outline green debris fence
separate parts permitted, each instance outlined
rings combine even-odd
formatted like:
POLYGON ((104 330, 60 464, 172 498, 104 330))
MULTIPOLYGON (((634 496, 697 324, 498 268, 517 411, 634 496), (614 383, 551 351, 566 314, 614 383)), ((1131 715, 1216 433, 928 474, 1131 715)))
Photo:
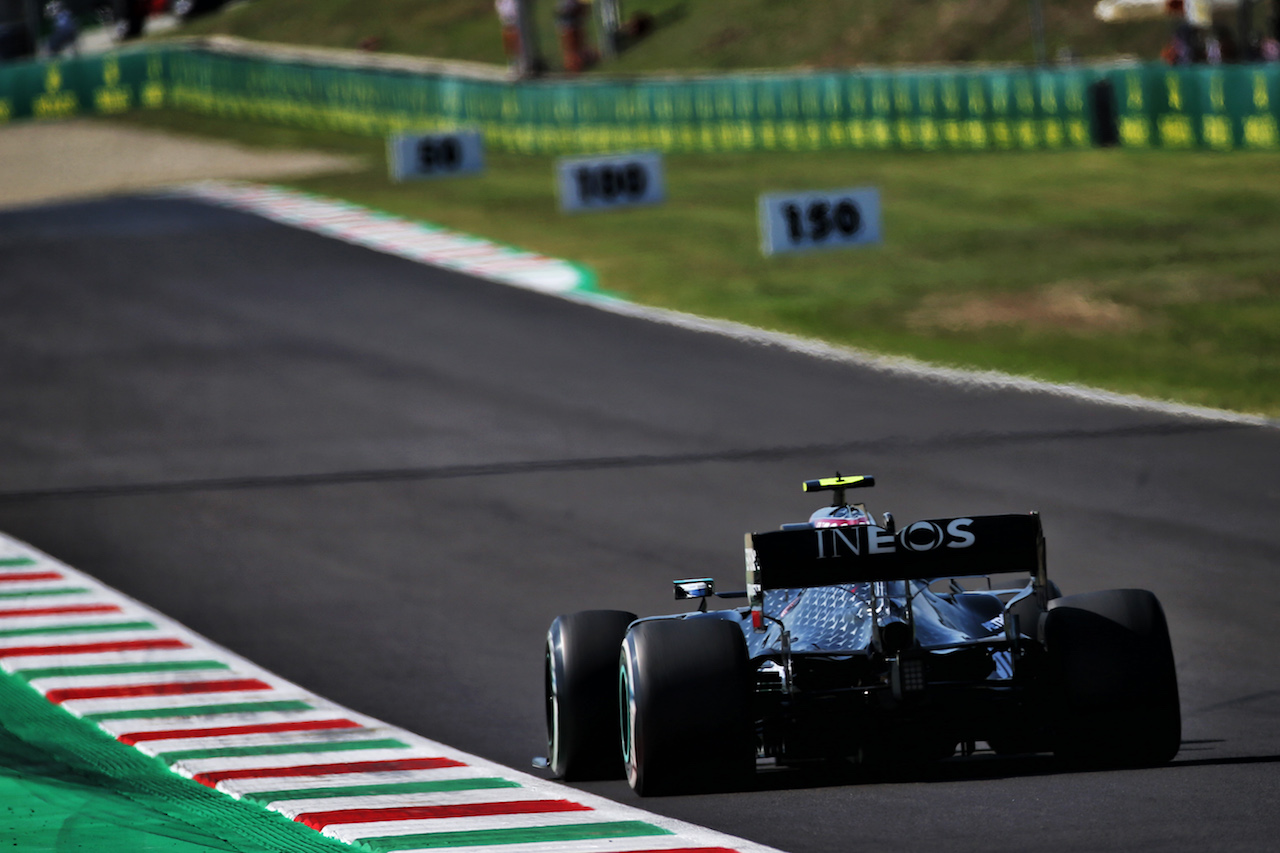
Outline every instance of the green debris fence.
POLYGON ((25 118, 50 119, 163 106, 209 114, 381 135, 404 129, 478 128, 493 149, 532 153, 563 153, 650 149, 673 152, 842 149, 991 150, 1082 148, 1109 141, 1131 148, 1280 150, 1280 64, 1173 68, 1159 64, 1032 69, 992 68, 884 69, 623 80, 591 79, 515 83, 440 74, 286 61, 199 47, 178 46, 50 62, 0 66, 0 123, 25 118))

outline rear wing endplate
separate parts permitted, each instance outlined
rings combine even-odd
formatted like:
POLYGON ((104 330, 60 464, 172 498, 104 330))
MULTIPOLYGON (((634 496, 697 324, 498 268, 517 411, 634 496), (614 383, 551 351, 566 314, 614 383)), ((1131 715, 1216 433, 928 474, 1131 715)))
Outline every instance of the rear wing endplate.
POLYGON ((914 579, 975 576, 1024 571, 1034 576, 1039 587, 1047 584, 1044 537, 1039 513, 922 520, 904 527, 895 533, 876 526, 833 527, 751 533, 745 536, 747 587, 755 624, 763 629, 763 597, 766 590, 914 579))

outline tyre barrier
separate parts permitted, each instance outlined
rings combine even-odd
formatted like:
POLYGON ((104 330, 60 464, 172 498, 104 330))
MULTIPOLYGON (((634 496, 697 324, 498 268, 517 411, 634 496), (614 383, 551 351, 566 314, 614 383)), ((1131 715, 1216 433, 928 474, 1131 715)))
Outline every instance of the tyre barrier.
POLYGON ((370 60, 364 65, 336 53, 287 51, 274 58, 270 49, 231 39, 0 67, 0 122, 29 117, 45 119, 158 107, 375 135, 470 128, 483 133, 487 149, 553 154, 642 150, 673 152, 850 149, 939 150, 1077 149, 1114 143, 1126 148, 1280 150, 1280 64, 1170 67, 1157 63, 1028 68, 1016 67, 948 67, 733 74, 678 77, 555 79, 515 82, 425 61, 413 69, 370 60))

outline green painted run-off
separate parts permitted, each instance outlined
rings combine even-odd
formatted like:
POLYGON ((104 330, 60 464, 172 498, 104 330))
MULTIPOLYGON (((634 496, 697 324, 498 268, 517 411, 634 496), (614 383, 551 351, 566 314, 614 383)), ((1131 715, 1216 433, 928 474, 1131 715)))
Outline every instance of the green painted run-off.
POLYGON ((299 700, 234 703, 134 709, 83 715, 83 719, 92 721, 181 717, 195 717, 231 714, 244 714, 264 712, 283 712, 312 710, 313 706, 307 702, 299 700))
POLYGON ((614 821, 595 823, 450 832, 369 838, 360 839, 360 843, 380 853, 403 850, 507 844, 563 842, 598 839, 671 835, 671 831, 640 821, 614 821))
POLYGON ((9 599, 33 597, 53 596, 88 593, 92 590, 85 588, 55 588, 51 589, 44 589, 28 590, 8 592, 0 592, 0 599, 9 599))
POLYGON ((132 664, 107 664, 37 668, 17 670, 15 674, 29 681, 45 678, 62 677, 80 677, 184 671, 217 670, 230 670, 229 665, 218 661, 204 660, 200 661, 176 661, 132 664))
POLYGON ((78 633, 91 633, 117 631, 156 630, 155 624, 143 621, 134 622, 102 623, 64 625, 19 629, 8 629, 0 630, 0 637, 73 634, 78 633))
POLYGON ((352 848, 251 803, 242 803, 173 773, 161 763, 119 743, 96 727, 53 705, 22 680, 0 672, 0 851, 58 851, 62 853, 261 853, 351 853, 352 848))
POLYGON ((297 754, 376 749, 409 749, 408 744, 392 739, 380 739, 378 740, 317 742, 259 746, 230 747, 184 750, 162 753, 158 757, 171 764, 181 761, 198 759, 297 754))
POLYGON ((320 788, 279 790, 244 793, 241 798, 265 804, 280 801, 319 798, 415 794, 521 787, 517 782, 496 777, 359 785, 320 788))

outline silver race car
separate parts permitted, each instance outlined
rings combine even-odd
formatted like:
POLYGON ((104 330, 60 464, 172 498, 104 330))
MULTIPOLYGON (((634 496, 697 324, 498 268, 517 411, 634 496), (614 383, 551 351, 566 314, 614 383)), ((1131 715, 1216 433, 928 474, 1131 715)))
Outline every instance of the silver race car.
POLYGON ((711 577, 675 581, 675 597, 699 602, 695 612, 643 618, 621 611, 584 611, 556 617, 547 635, 545 683, 549 756, 540 762, 568 781, 626 776, 641 796, 742 786, 758 766, 839 761, 886 765, 935 761, 974 751, 979 741, 1000 754, 1051 752, 1072 766, 1150 765, 1170 761, 1180 748, 1181 723, 1175 667, 1164 613, 1154 594, 1124 588, 1063 597, 1047 576, 1044 538, 1038 513, 921 520, 899 528, 887 512, 877 526, 863 504, 846 502, 845 491, 875 485, 873 476, 859 475, 807 481, 806 492, 832 491, 835 500, 805 521, 745 537, 746 591, 718 593, 711 577), (746 607, 708 611, 711 598, 746 598, 746 607))

